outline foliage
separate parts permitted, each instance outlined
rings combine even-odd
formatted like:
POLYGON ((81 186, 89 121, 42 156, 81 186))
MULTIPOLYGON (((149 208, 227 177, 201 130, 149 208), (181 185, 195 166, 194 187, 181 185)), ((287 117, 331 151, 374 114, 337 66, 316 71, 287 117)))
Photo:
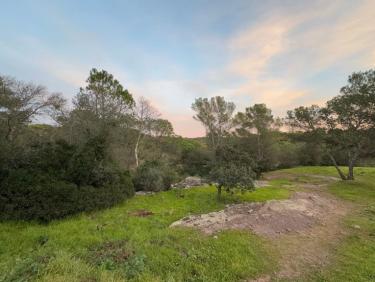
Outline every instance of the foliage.
POLYGON ((343 180, 354 180, 354 174, 353 169, 358 158, 362 155, 374 150, 372 139, 375 128, 375 70, 368 70, 370 71, 353 73, 348 80, 348 84, 341 89, 341 94, 333 98, 327 102, 326 107, 320 108, 318 106, 304 107, 300 107, 288 112, 288 120, 290 125, 308 133, 309 138, 312 143, 320 144, 324 149, 343 180), (346 155, 345 159, 345 163, 348 167, 348 174, 344 175, 338 165, 336 157, 337 153, 346 155))
POLYGON ((165 119, 156 119, 151 122, 151 130, 150 128, 151 135, 157 137, 157 138, 171 136, 174 134, 173 126, 170 121, 169 121, 165 119))
POLYGON ((221 197, 221 189, 224 188, 228 193, 233 189, 250 190, 254 190, 254 184, 253 179, 255 178, 255 174, 251 168, 252 167, 233 165, 235 164, 230 164, 226 166, 217 166, 212 169, 210 173, 210 177, 213 181, 217 183, 218 192, 218 196, 221 197))
POLYGON ((265 104, 254 104, 253 106, 245 109, 245 112, 241 112, 237 113, 236 118, 236 124, 240 125, 236 130, 241 135, 245 135, 250 133, 253 128, 257 134, 262 135, 269 131, 274 121, 271 110, 267 108, 265 104))
POLYGON ((215 183, 217 184, 218 192, 218 196, 220 199, 222 188, 223 188, 228 192, 236 188, 243 190, 253 190, 254 186, 253 180, 255 179, 256 175, 252 168, 251 164, 255 164, 254 163, 253 159, 237 148, 231 145, 224 145, 226 146, 221 146, 216 149, 214 163, 210 172, 209 178, 215 183))
POLYGON ((160 191, 169 189, 171 185, 178 179, 177 173, 170 166, 161 163, 157 161, 153 161, 149 162, 146 162, 139 166, 134 176, 133 180, 136 191, 160 191))
POLYGON ((221 144, 223 137, 227 136, 230 130, 233 126, 233 115, 235 108, 234 103, 225 101, 224 97, 217 96, 210 99, 206 98, 197 98, 192 105, 192 109, 197 113, 194 118, 202 123, 206 130, 208 140, 208 144, 214 149, 221 144))
POLYGON ((9 142, 15 142, 16 137, 24 130, 26 125, 35 117, 44 114, 49 114, 53 115, 54 111, 58 111, 65 104, 65 100, 57 93, 50 94, 43 86, 26 83, 9 78, 0 76, 0 139, 4 139, 9 142))
POLYGON ((93 67, 88 78, 86 81, 88 85, 84 88, 81 88, 79 93, 75 99, 75 107, 82 111, 88 111, 94 113, 96 117, 102 120, 112 120, 118 119, 129 113, 129 109, 133 108, 134 102, 132 95, 122 86, 119 81, 114 78, 113 75, 104 70, 99 71, 93 67))
POLYGON ((213 155, 211 151, 206 148, 202 146, 196 146, 198 147, 188 148, 182 151, 181 157, 181 161, 183 168, 184 172, 189 175, 198 175, 204 177, 208 175, 210 170, 212 161, 213 159, 213 155))
POLYGON ((32 254, 27 257, 23 259, 17 261, 11 271, 7 271, 4 277, 1 281, 8 282, 24 282, 31 281, 40 274, 42 270, 47 264, 52 257, 48 255, 44 255, 32 254))
POLYGON ((3 176, 1 180, 0 203, 0 218, 5 219, 18 219, 48 221, 83 211, 90 211, 111 206, 133 195, 133 187, 130 176, 113 167, 104 164, 104 158, 101 143, 90 142, 81 149, 68 144, 63 141, 53 143, 40 144, 25 154, 21 162, 11 169, 3 171, 3 176))

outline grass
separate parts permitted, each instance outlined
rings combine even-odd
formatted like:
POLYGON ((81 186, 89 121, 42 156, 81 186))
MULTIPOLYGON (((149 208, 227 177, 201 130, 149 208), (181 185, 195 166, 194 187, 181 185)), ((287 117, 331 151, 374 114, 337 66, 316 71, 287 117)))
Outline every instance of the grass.
POLYGON ((118 206, 104 211, 81 215, 43 225, 34 223, 16 222, 0 222, 0 281, 128 281, 235 281, 271 271, 275 266, 275 255, 271 253, 267 242, 248 232, 222 232, 217 237, 205 236, 194 230, 180 228, 172 229, 168 227, 172 222, 190 214, 197 214, 222 209, 226 204, 247 201, 261 201, 286 198, 290 195, 287 189, 279 188, 276 181, 271 187, 258 189, 254 192, 242 193, 231 195, 224 193, 222 201, 218 202, 216 198, 216 191, 214 187, 204 187, 187 190, 173 190, 149 196, 137 196, 118 206), (123 242, 120 251, 115 252, 109 248, 102 248, 96 261, 91 257, 96 255, 91 251, 107 244, 116 244, 123 242), (146 217, 131 216, 132 212, 142 209, 152 211, 154 215, 146 217), (125 255, 130 257, 125 261, 116 259, 125 255))
MULTIPOLYGON (((295 181, 325 181, 309 177, 308 174, 337 176, 334 167, 299 167, 280 171, 296 178, 282 177, 270 182, 271 186, 258 189, 253 192, 231 195, 224 193, 222 201, 217 201, 215 187, 203 187, 186 190, 173 190, 149 196, 137 196, 111 209, 93 213, 79 215, 45 225, 21 222, 0 222, 0 281, 78 281, 82 282, 107 281, 238 281, 254 278, 277 271, 279 255, 272 246, 272 242, 253 235, 249 232, 229 231, 221 232, 216 237, 203 235, 197 231, 185 228, 168 228, 172 222, 190 214, 198 214, 223 209, 226 204, 247 201, 262 201, 288 198, 292 190, 298 189, 295 181), (138 217, 131 214, 139 210, 147 210, 153 212, 152 216, 138 217)), ((335 247, 332 263, 323 269, 311 271, 305 281, 375 281, 375 168, 356 168, 357 179, 352 182, 330 182, 329 191, 334 195, 352 203, 353 211, 345 220, 344 227, 348 235, 335 247), (354 228, 357 224, 360 228, 354 228)))
MULTIPOLYGON (((353 212, 344 220, 344 227, 348 235, 336 248, 333 258, 332 264, 326 268, 311 273, 308 281, 345 281, 362 282, 375 281, 375 168, 368 168, 363 167, 355 169, 356 181, 339 181, 331 183, 329 187, 329 191, 336 196, 352 203, 353 207, 353 212)), ((335 171, 333 167, 302 167, 290 170, 294 173, 302 173, 324 175, 335 176, 335 171)))

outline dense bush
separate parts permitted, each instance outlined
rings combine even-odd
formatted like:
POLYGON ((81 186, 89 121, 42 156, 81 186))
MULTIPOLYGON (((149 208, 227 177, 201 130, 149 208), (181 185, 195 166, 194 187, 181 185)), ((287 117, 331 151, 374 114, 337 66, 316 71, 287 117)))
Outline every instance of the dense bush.
POLYGON ((150 162, 146 162, 140 166, 138 168, 133 178, 134 186, 137 191, 160 191, 169 189, 172 183, 176 182, 178 180, 178 176, 174 169, 169 166, 155 161, 150 162))
POLYGON ((131 196, 134 192, 130 176, 126 174, 119 176, 119 182, 100 187, 88 186, 84 186, 80 187, 75 184, 64 181, 58 180, 47 175, 40 174, 36 175, 23 170, 17 170, 10 173, 8 177, 1 183, 2 188, 0 192, 0 219, 16 219, 44 221, 45 222, 83 211, 91 211, 112 206, 117 203, 131 196))
POLYGON ((209 174, 211 162, 212 162, 213 156, 212 152, 207 148, 202 146, 198 147, 188 148, 182 151, 181 157, 181 161, 183 168, 184 172, 189 175, 193 175, 206 176, 209 174))
POLYGON ((243 190, 252 190, 254 187, 254 180, 256 175, 252 168, 248 166, 231 163, 224 166, 220 165, 213 168, 210 173, 210 179, 217 183, 218 188, 224 188, 228 192, 232 189, 237 188, 243 190))
POLYGON ((0 219, 15 219, 48 221, 83 211, 90 211, 111 206, 133 195, 134 189, 129 173, 122 172, 109 162, 106 162, 102 150, 103 140, 94 139, 81 148, 66 143, 62 141, 40 144, 25 150, 22 160, 10 169, 2 169, 0 184, 0 219))

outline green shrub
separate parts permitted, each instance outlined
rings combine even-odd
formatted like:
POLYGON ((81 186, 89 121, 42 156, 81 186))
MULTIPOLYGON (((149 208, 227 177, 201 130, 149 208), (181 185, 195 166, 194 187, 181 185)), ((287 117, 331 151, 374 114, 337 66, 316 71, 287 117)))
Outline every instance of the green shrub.
POLYGON ((213 182, 217 183, 218 193, 220 198, 221 189, 224 188, 229 193, 232 189, 249 190, 254 190, 254 179, 256 175, 254 171, 250 167, 241 165, 230 164, 223 166, 218 166, 213 168, 210 173, 210 178, 213 182))
POLYGON ((87 211, 91 211, 112 206, 117 203, 133 195, 133 187, 130 176, 126 174, 119 176, 119 182, 101 187, 85 186, 80 187, 74 184, 55 179, 43 174, 34 175, 22 170, 11 171, 9 176, 1 183, 2 189, 0 192, 0 219, 11 219, 34 220, 46 222, 80 212, 87 211))
POLYGON ((212 162, 213 156, 212 152, 206 148, 202 147, 192 147, 182 151, 181 160, 184 172, 189 175, 198 175, 203 177, 208 175, 210 170, 210 163, 212 162))
POLYGON ((129 173, 120 171, 117 167, 104 159, 104 155, 101 151, 101 142, 90 142, 81 148, 67 144, 63 141, 52 143, 39 144, 25 152, 24 157, 14 168, 2 170, 0 182, 0 219, 11 219, 34 220, 46 222, 80 212, 89 211, 110 207, 119 202, 133 195, 134 191, 133 184, 129 173), (88 174, 80 173, 87 168, 88 174))
POLYGON ((146 162, 140 166, 135 173, 133 180, 136 191, 160 191, 169 189, 172 183, 177 182, 178 176, 175 170, 168 166, 155 161, 150 162, 146 162))

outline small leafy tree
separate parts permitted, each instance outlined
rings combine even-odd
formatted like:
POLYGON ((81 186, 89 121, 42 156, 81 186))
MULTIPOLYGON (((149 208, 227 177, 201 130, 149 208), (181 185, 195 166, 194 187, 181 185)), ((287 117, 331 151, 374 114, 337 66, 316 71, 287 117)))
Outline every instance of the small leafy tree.
POLYGON ((216 184, 218 192, 218 197, 220 200, 222 190, 223 188, 226 192, 230 192, 235 189, 246 190, 250 191, 254 189, 254 180, 256 175, 252 167, 254 167, 255 163, 253 159, 241 150, 230 144, 226 144, 217 148, 215 154, 214 164, 210 172, 209 178, 216 184))
POLYGON ((234 189, 247 190, 249 191, 254 189, 254 184, 253 179, 255 178, 255 174, 251 167, 244 165, 229 164, 222 166, 217 166, 212 170, 210 174, 210 178, 216 183, 218 192, 218 197, 220 200, 221 196, 222 189, 225 189, 226 192, 230 192, 234 189))

